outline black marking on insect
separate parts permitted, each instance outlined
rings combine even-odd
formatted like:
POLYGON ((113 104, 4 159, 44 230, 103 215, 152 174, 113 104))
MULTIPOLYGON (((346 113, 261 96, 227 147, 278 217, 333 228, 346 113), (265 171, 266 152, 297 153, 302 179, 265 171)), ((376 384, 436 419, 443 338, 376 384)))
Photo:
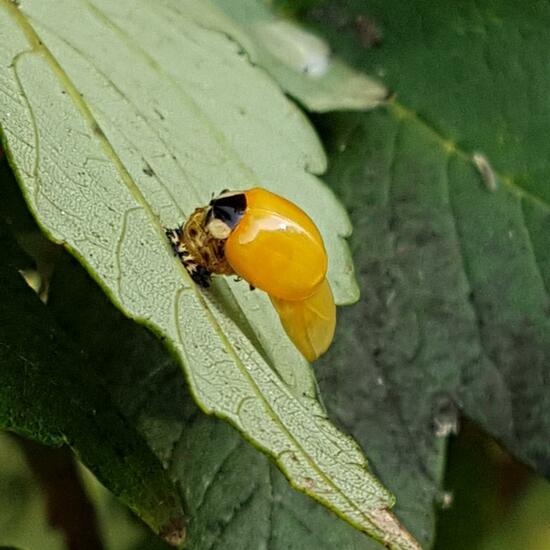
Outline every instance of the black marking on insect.
POLYGON ((211 274, 207 269, 202 266, 189 264, 187 268, 194 282, 198 284, 201 288, 209 288, 211 281, 211 274))
POLYGON ((182 226, 174 229, 167 229, 165 232, 172 246, 173 251, 178 257, 183 265, 190 275, 194 282, 203 288, 207 288, 210 286, 211 276, 210 271, 203 266, 198 264, 187 248, 182 237, 183 233, 182 226))
POLYGON ((174 253, 179 256, 185 252, 185 247, 183 242, 181 238, 182 233, 182 229, 183 228, 179 227, 174 229, 166 229, 165 233, 169 240, 172 246, 174 253))
POLYGON ((211 200, 209 204, 210 207, 207 211, 205 223, 206 227, 214 218, 221 221, 233 230, 242 218, 247 207, 247 203, 245 194, 240 192, 230 193, 221 193, 220 196, 211 200))

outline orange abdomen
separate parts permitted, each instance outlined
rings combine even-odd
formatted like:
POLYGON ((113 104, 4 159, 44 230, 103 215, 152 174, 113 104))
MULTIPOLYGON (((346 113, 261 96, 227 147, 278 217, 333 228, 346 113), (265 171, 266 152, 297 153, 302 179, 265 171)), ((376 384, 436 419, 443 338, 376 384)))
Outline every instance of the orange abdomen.
POLYGON ((246 192, 247 207, 243 217, 230 235, 225 245, 225 256, 234 271, 253 286, 265 291, 271 296, 284 300, 302 300, 312 295, 318 286, 324 281, 327 270, 327 256, 320 233, 311 218, 297 206, 283 198, 263 189, 255 188, 246 192))

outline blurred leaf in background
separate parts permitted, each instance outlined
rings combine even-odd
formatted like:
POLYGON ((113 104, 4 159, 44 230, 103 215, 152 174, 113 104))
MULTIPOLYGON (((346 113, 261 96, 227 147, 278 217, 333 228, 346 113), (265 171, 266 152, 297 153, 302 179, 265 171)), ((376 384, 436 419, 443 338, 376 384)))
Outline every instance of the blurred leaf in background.
MULTIPOLYGON (((66 533, 63 528, 57 530, 50 524, 47 499, 48 495, 28 464, 19 439, 5 434, 0 434, 0 543, 6 543, 28 550, 63 550, 67 548, 65 541, 71 540, 71 548, 79 549, 89 548, 113 550, 164 550, 171 548, 141 523, 85 470, 79 472, 84 481, 84 486, 99 522, 100 543, 82 530, 84 522, 75 522, 70 494, 81 489, 77 486, 69 486, 59 483, 59 491, 66 491, 64 503, 67 509, 67 521, 71 521, 71 513, 73 523, 65 526, 76 530, 81 529, 79 538, 65 539, 66 533)), ((63 451, 54 450, 58 457, 57 466, 64 468, 58 470, 60 474, 67 474, 66 459, 70 459, 70 453, 64 452, 64 458, 58 460, 63 451)), ((39 457, 42 449, 48 454, 53 451, 45 447, 35 446, 35 456, 39 457)), ((63 493, 60 493, 58 504, 62 503, 63 493)))
POLYGON ((458 436, 451 439, 445 485, 448 492, 448 505, 440 513, 434 550, 498 550, 550 550, 550 520, 548 514, 550 503, 550 484, 536 475, 527 467, 514 460, 505 450, 473 424, 467 421, 458 436))
POLYGON ((25 549, 62 550, 64 546, 62 533, 51 528, 47 520, 43 498, 40 487, 26 466, 22 455, 14 441, 8 436, 0 433, 0 543, 14 545, 25 549))
POLYGON ((388 99, 388 92, 383 85, 363 72, 356 71, 334 56, 328 43, 319 36, 309 32, 291 20, 273 14, 262 0, 214 0, 232 22, 232 35, 246 51, 252 61, 268 71, 284 90, 308 110, 314 112, 352 109, 369 110, 381 105, 388 99))

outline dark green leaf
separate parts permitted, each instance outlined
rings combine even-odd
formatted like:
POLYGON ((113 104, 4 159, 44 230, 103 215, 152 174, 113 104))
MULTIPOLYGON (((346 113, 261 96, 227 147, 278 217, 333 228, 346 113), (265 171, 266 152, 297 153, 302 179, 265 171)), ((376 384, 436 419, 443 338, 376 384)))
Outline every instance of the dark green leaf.
POLYGON ((396 95, 390 107, 370 114, 319 118, 330 146, 328 179, 349 210, 355 230, 351 242, 361 283, 362 302, 341 312, 337 342, 320 367, 321 387, 328 409, 364 445, 378 474, 398 497, 396 511, 415 535, 428 547, 433 539, 434 505, 440 500, 446 436, 454 429, 460 409, 527 463, 548 477, 550 470, 550 339, 550 109, 547 99, 550 83, 546 55, 549 43, 550 6, 543 2, 530 3, 528 7, 507 1, 446 3, 444 10, 429 2, 333 2, 310 12, 310 20, 320 21, 341 56, 373 74, 382 74, 396 95), (363 47, 355 20, 368 17, 384 36, 380 47, 363 47))
POLYGON ((177 492, 158 461, 142 439, 114 406, 96 375, 91 370, 85 356, 58 327, 38 297, 27 285, 17 270, 19 257, 17 247, 4 226, 0 222, 0 304, 0 428, 9 430, 48 445, 59 446, 67 443, 94 474, 155 530, 175 542, 183 539, 183 515, 177 492))

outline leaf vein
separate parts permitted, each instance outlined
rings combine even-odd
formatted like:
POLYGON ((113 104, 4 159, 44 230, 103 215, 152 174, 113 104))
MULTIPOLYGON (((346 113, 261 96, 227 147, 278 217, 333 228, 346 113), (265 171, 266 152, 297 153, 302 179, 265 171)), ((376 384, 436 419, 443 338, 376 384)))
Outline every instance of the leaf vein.
MULTIPOLYGON (((421 117, 420 114, 397 101, 394 101, 388 105, 388 110, 396 119, 410 118, 430 132, 430 133, 447 153, 449 155, 454 154, 463 160, 475 166, 473 159, 473 153, 469 153, 457 146, 457 144, 445 137, 443 133, 438 130, 421 117)), ((544 209, 550 211, 550 203, 546 202, 543 198, 536 195, 515 183, 513 176, 507 176, 493 169, 493 172, 500 182, 501 182, 512 192, 519 197, 527 199, 540 206, 544 209)))

